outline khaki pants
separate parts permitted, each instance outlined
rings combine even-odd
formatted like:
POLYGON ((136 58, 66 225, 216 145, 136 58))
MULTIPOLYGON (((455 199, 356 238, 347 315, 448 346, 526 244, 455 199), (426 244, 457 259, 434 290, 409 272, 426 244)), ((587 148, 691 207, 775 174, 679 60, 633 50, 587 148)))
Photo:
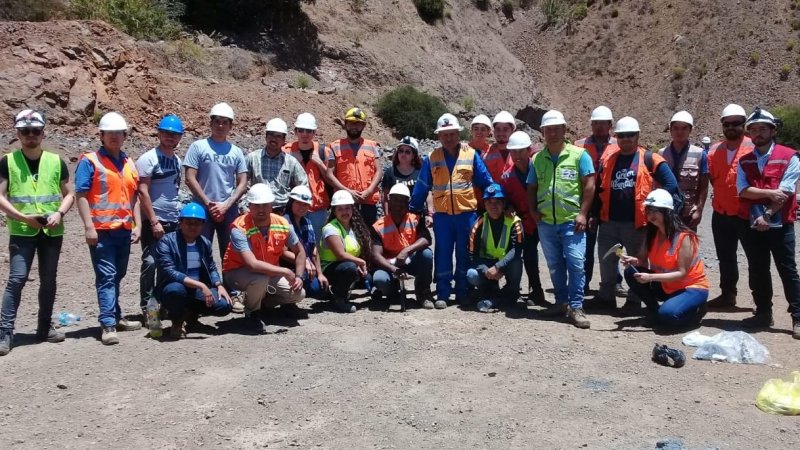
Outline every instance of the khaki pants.
POLYGON ((253 272, 245 268, 240 268, 223 273, 223 278, 226 286, 233 289, 246 292, 244 303, 246 311, 257 311, 262 308, 272 308, 284 304, 299 303, 305 296, 305 292, 302 288, 298 291, 292 291, 286 278, 277 276, 271 277, 265 274, 253 272))

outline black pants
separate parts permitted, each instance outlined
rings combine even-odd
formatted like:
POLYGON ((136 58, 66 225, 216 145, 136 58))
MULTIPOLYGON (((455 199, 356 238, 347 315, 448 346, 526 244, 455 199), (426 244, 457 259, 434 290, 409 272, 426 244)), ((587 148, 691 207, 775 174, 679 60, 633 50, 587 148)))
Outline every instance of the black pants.
MULTIPOLYGON (((720 288, 723 294, 735 296, 737 293, 737 285, 739 277, 737 255, 738 243, 743 240, 743 235, 748 226, 747 221, 736 216, 728 216, 714 211, 712 217, 712 231, 716 252, 717 258, 719 262, 720 280, 720 288)), ((767 271, 769 270, 767 262, 767 271)))
POLYGON ((773 290, 770 269, 770 254, 774 261, 783 286, 785 296, 789 304, 788 310, 795 320, 800 320, 800 279, 798 275, 795 258, 795 233, 793 224, 786 224, 781 227, 762 232, 748 228, 744 232, 743 246, 748 260, 749 285, 756 305, 756 312, 766 314, 772 312, 772 303, 773 290))
POLYGON ((350 261, 339 261, 329 264, 323 271, 324 275, 328 278, 333 296, 335 301, 345 301, 349 298, 350 292, 357 281, 361 278, 357 270, 357 265, 350 261))
MULTIPOLYGON (((148 220, 143 220, 140 239, 142 251, 142 262, 140 270, 140 305, 143 312, 150 298, 154 296, 156 267, 155 256, 155 246, 157 242, 153 236, 152 227, 148 220)), ((178 227, 178 222, 160 222, 164 230, 165 234, 176 230, 178 227)))

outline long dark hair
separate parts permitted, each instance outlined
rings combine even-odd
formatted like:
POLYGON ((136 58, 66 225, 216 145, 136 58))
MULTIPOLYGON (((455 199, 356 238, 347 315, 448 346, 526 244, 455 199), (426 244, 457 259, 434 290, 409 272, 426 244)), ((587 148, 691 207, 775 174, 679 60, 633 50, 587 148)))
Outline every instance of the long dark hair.
MULTIPOLYGON (((361 253, 360 257, 366 261, 368 268, 371 263, 371 236, 369 228, 355 205, 352 205, 352 216, 350 221, 350 225, 358 242, 361 247, 361 253)), ((330 223, 336 218, 335 213, 335 206, 333 206, 330 211, 328 219, 326 223, 330 223)))
MULTIPOLYGON (((680 217, 674 210, 665 208, 655 208, 664 215, 664 226, 666 238, 669 242, 673 242, 677 234, 681 232, 688 232, 696 243, 697 239, 696 233, 690 228, 684 224, 680 217)), ((648 221, 647 228, 647 248, 650 249, 658 233, 658 227, 648 221)))
MULTIPOLYGON (((420 170, 422 165, 422 162, 418 152, 412 146, 406 145, 408 147, 412 150, 413 158, 412 165, 415 169, 420 170)), ((400 146, 398 145, 393 153, 392 160, 392 166, 395 167, 398 165, 398 155, 397 150, 400 146)), ((401 144, 404 145, 406 144, 401 144)))

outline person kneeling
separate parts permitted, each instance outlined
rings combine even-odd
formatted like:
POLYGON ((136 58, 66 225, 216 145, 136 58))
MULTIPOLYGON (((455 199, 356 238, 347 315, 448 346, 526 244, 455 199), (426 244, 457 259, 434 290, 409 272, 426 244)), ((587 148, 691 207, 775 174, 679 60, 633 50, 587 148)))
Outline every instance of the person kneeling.
POLYGON ((702 260, 699 255, 699 247, 697 235, 681 221, 680 217, 673 211, 673 197, 666 190, 656 189, 648 195, 645 201, 645 211, 648 222, 646 230, 646 241, 638 257, 622 256, 621 260, 626 267, 625 277, 630 287, 644 302, 648 310, 648 322, 676 327, 699 323, 706 312, 706 302, 708 298, 709 285, 702 260), (649 262, 649 269, 643 266, 649 262))
POLYGON ((431 237, 424 220, 420 215, 409 212, 408 205, 411 191, 403 184, 396 184, 389 190, 388 201, 388 214, 380 219, 373 225, 372 236, 372 258, 377 269, 373 275, 373 285, 392 302, 399 302, 401 277, 405 274, 413 275, 417 301, 426 309, 432 309, 434 305, 430 287, 432 280, 433 254, 429 247, 431 237))
POLYGON ((505 215, 505 203, 503 189, 497 184, 491 184, 484 192, 483 197, 486 211, 476 222, 472 229, 470 240, 469 251, 472 268, 467 271, 467 278, 471 285, 477 287, 478 302, 477 309, 481 312, 487 312, 502 303, 506 306, 515 304, 518 299, 523 267, 522 258, 523 235, 520 219, 514 215, 505 215), (506 281, 504 288, 499 289, 499 281, 505 277, 506 281))
POLYGON ((202 235, 203 225, 207 219, 205 209, 197 203, 190 203, 180 210, 178 230, 165 234, 158 242, 155 255, 157 266, 157 279, 156 295, 166 310, 172 324, 170 332, 172 338, 179 339, 194 326, 199 325, 198 316, 203 315, 224 316, 231 312, 232 300, 222 284, 221 278, 212 256, 211 242, 202 235))

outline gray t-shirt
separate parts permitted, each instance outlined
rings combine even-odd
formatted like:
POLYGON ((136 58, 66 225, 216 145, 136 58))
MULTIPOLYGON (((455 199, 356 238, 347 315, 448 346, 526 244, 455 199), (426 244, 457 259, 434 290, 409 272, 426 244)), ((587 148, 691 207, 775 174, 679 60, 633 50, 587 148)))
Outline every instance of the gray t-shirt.
MULTIPOLYGON (((231 243, 234 249, 237 253, 252 252, 248 239, 244 232, 236 227, 231 230, 231 243)), ((289 236, 287 240, 287 246, 293 246, 299 244, 299 239, 292 226, 289 229, 289 236)), ((260 227, 261 234, 266 238, 268 231, 268 227, 260 227)))
POLYGON ((159 221, 164 222, 177 222, 181 204, 178 196, 181 180, 181 159, 176 155, 169 157, 163 154, 159 148, 153 148, 140 156, 136 163, 136 168, 141 178, 150 178, 149 194, 152 202, 153 209, 159 221))
POLYGON ((236 175, 248 172, 245 157, 241 149, 227 141, 223 143, 218 143, 208 138, 193 142, 188 150, 182 166, 197 169, 197 179, 207 197, 213 202, 220 202, 228 200, 236 187, 236 175))

